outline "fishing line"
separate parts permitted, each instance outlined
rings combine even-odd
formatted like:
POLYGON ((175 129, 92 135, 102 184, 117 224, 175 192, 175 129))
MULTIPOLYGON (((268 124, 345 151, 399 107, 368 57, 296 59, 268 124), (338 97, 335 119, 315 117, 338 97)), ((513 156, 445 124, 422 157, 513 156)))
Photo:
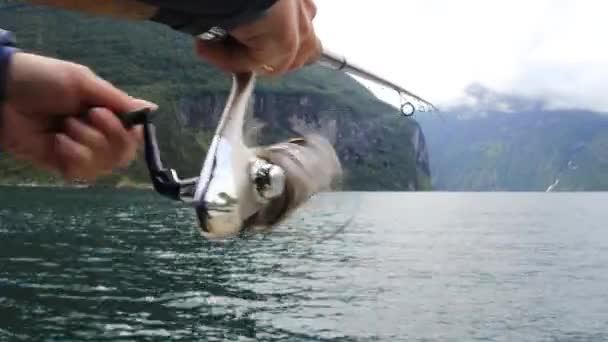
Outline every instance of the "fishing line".
MULTIPOLYGON (((284 243, 283 248, 286 250, 294 249, 290 245, 297 244, 298 249, 304 250, 302 256, 309 256, 314 252, 314 248, 333 239, 339 235, 344 233, 352 224, 356 219, 360 209, 361 198, 357 198, 355 202, 355 208, 352 210, 349 218, 340 224, 333 230, 325 234, 315 238, 315 236, 308 231, 301 234, 295 234, 294 237, 304 238, 292 241, 288 241, 284 243)), ((295 223, 288 223, 293 226, 288 228, 294 229, 295 223)), ((306 227, 296 227, 295 229, 303 230, 306 227)), ((323 222, 318 225, 324 224, 323 222)))

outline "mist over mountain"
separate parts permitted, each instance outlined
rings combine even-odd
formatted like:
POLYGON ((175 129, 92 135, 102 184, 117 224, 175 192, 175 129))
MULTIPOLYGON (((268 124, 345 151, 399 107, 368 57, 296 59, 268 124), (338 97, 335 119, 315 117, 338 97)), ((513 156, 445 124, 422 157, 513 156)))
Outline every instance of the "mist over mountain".
POLYGON ((553 191, 591 191, 608 190, 608 114, 578 109, 567 109, 553 110, 543 100, 502 94, 475 83, 467 89, 467 102, 444 111, 438 115, 430 114, 416 116, 426 136, 429 150, 433 186, 437 190, 462 191, 545 191, 553 184, 553 191))
POLYGON ((543 100, 504 93, 493 90, 479 83, 474 83, 465 88, 462 99, 459 103, 446 108, 449 113, 454 114, 460 118, 476 116, 484 116, 492 112, 511 113, 520 112, 541 111, 545 110, 546 105, 543 100))

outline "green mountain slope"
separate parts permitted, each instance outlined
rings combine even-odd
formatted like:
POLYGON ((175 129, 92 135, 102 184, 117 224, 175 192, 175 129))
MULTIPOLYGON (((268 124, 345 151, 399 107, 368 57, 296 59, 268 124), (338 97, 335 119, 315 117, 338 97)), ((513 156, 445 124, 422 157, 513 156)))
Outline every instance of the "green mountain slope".
MULTIPOLYGON (((166 163, 185 175, 196 175, 230 85, 229 75, 223 74, 195 57, 192 38, 156 24, 128 22, 24 5, 17 1, 0 1, 0 27, 17 33, 20 47, 33 52, 77 62, 89 66, 102 77, 112 82, 133 96, 147 99, 161 105, 156 121, 162 150, 166 163)), ((334 142, 347 171, 345 189, 378 190, 401 190, 428 189, 428 165, 424 165, 426 151, 416 150, 419 145, 414 138, 420 130, 416 122, 399 116, 393 108, 375 98, 367 89, 344 74, 317 66, 311 66, 285 77, 261 80, 256 90, 255 118, 267 126, 257 135, 264 141, 293 136, 301 126, 327 133, 334 142)), ((0 157, 0 183, 55 183, 59 180, 31 168, 26 164, 0 157)), ((121 182, 148 182, 147 171, 141 158, 128 169, 101 180, 100 184, 114 185, 121 182)))
POLYGON ((420 121, 427 136, 433 172, 433 186, 438 190, 463 191, 545 191, 559 179, 553 191, 608 191, 608 116, 590 112, 574 110, 566 111, 547 111, 536 109, 513 113, 487 112, 484 117, 475 116, 464 119, 456 119, 463 111, 446 113, 443 120, 426 118, 420 121))

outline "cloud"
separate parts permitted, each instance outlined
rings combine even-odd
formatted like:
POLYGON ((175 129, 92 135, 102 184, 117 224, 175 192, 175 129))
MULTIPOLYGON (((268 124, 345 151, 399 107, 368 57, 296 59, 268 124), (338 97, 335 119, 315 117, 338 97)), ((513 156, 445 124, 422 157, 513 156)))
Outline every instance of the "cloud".
POLYGON ((507 1, 469 0, 450 1, 446 0, 317 0, 319 12, 316 22, 318 32, 326 47, 339 53, 443 107, 461 103, 466 89, 472 84, 480 84, 500 92, 521 96, 538 97, 555 107, 574 107, 608 112, 608 45, 603 33, 608 32, 608 22, 604 17, 608 10, 608 2, 600 0, 511 0, 507 1))

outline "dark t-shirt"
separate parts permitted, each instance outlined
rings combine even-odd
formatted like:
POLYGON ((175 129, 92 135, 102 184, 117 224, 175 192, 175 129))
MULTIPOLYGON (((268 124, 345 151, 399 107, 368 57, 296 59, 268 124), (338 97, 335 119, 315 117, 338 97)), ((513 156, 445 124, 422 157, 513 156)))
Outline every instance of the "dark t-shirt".
POLYGON ((239 25, 257 18, 261 16, 279 0, 138 0, 161 8, 152 20, 169 26, 180 31, 195 35, 199 35, 206 32, 213 27, 219 27, 226 30, 229 30, 239 25))

